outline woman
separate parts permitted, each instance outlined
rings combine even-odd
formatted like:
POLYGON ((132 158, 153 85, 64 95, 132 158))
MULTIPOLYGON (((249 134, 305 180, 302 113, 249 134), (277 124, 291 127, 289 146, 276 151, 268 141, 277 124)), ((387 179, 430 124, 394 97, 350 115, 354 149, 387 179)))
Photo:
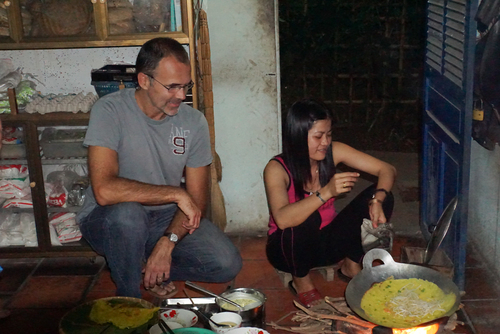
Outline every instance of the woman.
POLYGON ((282 154, 273 158, 267 165, 264 171, 264 181, 270 213, 268 240, 266 251, 270 263, 279 270, 291 273, 293 278, 289 283, 290 289, 304 306, 310 307, 323 298, 314 285, 309 275, 310 269, 342 262, 337 275, 345 280, 349 280, 361 270, 361 260, 364 254, 361 242, 360 228, 364 218, 370 219, 374 227, 386 222, 392 213, 393 197, 390 191, 394 183, 396 172, 395 167, 339 142, 332 142, 332 114, 327 108, 314 100, 306 99, 294 103, 287 115, 284 133, 284 149, 282 154), (377 184, 367 188, 339 213, 335 212, 334 204, 335 198, 350 191, 361 174, 354 172, 335 173, 335 166, 341 163, 379 178, 377 184))

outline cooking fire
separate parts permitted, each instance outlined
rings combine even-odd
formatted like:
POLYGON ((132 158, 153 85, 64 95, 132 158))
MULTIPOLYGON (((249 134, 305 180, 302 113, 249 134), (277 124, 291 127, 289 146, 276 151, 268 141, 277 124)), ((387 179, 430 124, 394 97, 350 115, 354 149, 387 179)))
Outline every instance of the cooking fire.
POLYGON ((434 334, 438 333, 440 327, 441 326, 437 323, 431 325, 420 327, 404 329, 392 329, 392 333, 395 334, 434 334))
POLYGON ((423 325, 412 328, 398 329, 379 326, 359 318, 349 307, 344 298, 334 298, 326 296, 322 303, 311 308, 306 308, 296 302, 294 303, 301 311, 294 312, 291 321, 298 324, 295 326, 286 326, 278 324, 288 317, 286 316, 276 322, 267 323, 274 329, 280 329, 295 333, 304 334, 321 334, 325 333, 338 334, 453 334, 453 331, 458 324, 456 313, 446 318, 428 325, 423 325))

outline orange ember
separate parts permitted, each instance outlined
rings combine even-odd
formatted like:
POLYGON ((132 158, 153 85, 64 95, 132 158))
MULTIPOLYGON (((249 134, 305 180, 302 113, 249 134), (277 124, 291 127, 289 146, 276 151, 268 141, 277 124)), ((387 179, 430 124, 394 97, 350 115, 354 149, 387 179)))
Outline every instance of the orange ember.
POLYGON ((393 334, 434 334, 438 332, 439 328, 439 323, 436 323, 431 325, 422 327, 409 328, 403 329, 393 329, 393 334))

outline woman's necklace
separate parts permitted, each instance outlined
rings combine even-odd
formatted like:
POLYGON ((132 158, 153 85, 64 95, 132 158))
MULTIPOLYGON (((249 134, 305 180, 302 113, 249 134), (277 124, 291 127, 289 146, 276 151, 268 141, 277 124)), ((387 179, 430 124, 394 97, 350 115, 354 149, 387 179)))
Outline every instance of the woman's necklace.
POLYGON ((311 181, 308 188, 304 189, 309 192, 309 195, 311 195, 320 188, 319 181, 319 169, 317 168, 314 173, 311 181))

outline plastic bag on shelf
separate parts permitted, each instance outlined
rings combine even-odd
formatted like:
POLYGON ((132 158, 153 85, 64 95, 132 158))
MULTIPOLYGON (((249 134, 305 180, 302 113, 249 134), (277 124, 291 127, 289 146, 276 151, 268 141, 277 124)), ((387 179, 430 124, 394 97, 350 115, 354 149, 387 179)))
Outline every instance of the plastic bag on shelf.
POLYGON ((14 198, 5 200, 2 205, 2 208, 31 208, 33 207, 33 203, 30 195, 25 198, 14 198))
POLYGON ((15 70, 14 63, 13 65, 12 59, 8 58, 4 58, 0 59, 0 78, 2 78, 11 72, 15 70))
MULTIPOLYGON (((16 97, 18 108, 23 109, 31 100, 33 96, 37 95, 37 91, 35 89, 35 85, 33 82, 26 80, 22 80, 17 86, 13 87, 7 87, 10 88, 15 88, 16 97)), ((2 90, 0 86, 0 113, 11 113, 10 103, 8 99, 7 91, 1 92, 2 90)))
POLYGON ((24 178, 28 176, 28 170, 27 166, 23 165, 1 165, 0 168, 0 179, 13 178, 24 178))
POLYGON ((15 70, 0 78, 0 91, 5 92, 10 88, 15 88, 18 86, 22 79, 22 75, 19 71, 15 70))
POLYGON ((23 230, 24 243, 26 247, 34 247, 38 246, 37 236, 36 231, 36 227, 34 215, 31 213, 21 213, 20 216, 20 221, 22 232, 23 230))
POLYGON ((24 137, 23 130, 22 128, 14 127, 3 127, 2 132, 2 144, 13 145, 19 144, 23 143, 24 137))
POLYGON ((58 213, 50 216, 50 225, 54 227, 55 231, 56 231, 59 242, 64 243, 76 241, 80 240, 82 236, 78 225, 75 218, 77 214, 73 213, 58 213))
POLYGON ((61 184, 67 189, 71 189, 73 184, 74 184, 75 180, 79 179, 80 177, 77 173, 71 170, 64 170, 62 171, 55 171, 51 172, 47 175, 46 182, 46 183, 50 183, 55 185, 57 184, 61 184))
MULTIPOLYGON (((61 207, 66 208, 67 204, 68 192, 64 186, 62 180, 59 180, 53 183, 52 184, 52 188, 49 194, 47 201, 47 205, 53 207, 61 207)), ((48 184, 47 182, 46 185, 48 184)))
POLYGON ((7 58, 0 59, 0 113, 10 113, 11 111, 8 95, 8 88, 15 88, 16 97, 17 103, 19 108, 23 108, 30 101, 33 96, 37 94, 36 87, 36 83, 28 79, 34 77, 30 74, 23 74, 21 68, 15 69, 11 59, 7 58))
POLYGON ((29 183, 28 170, 26 166, 20 165, 4 165, 0 167, 0 198, 5 198, 10 199, 14 198, 18 199, 25 198, 31 194, 29 183))
POLYGON ((16 213, 0 213, 0 230, 6 234, 7 238, 6 243, 11 246, 24 246, 24 240, 22 228, 20 222, 20 214, 16 213))
POLYGON ((51 245, 56 246, 62 246, 62 245, 58 238, 57 233, 54 227, 55 226, 53 226, 49 224, 50 237, 51 241, 51 245))

